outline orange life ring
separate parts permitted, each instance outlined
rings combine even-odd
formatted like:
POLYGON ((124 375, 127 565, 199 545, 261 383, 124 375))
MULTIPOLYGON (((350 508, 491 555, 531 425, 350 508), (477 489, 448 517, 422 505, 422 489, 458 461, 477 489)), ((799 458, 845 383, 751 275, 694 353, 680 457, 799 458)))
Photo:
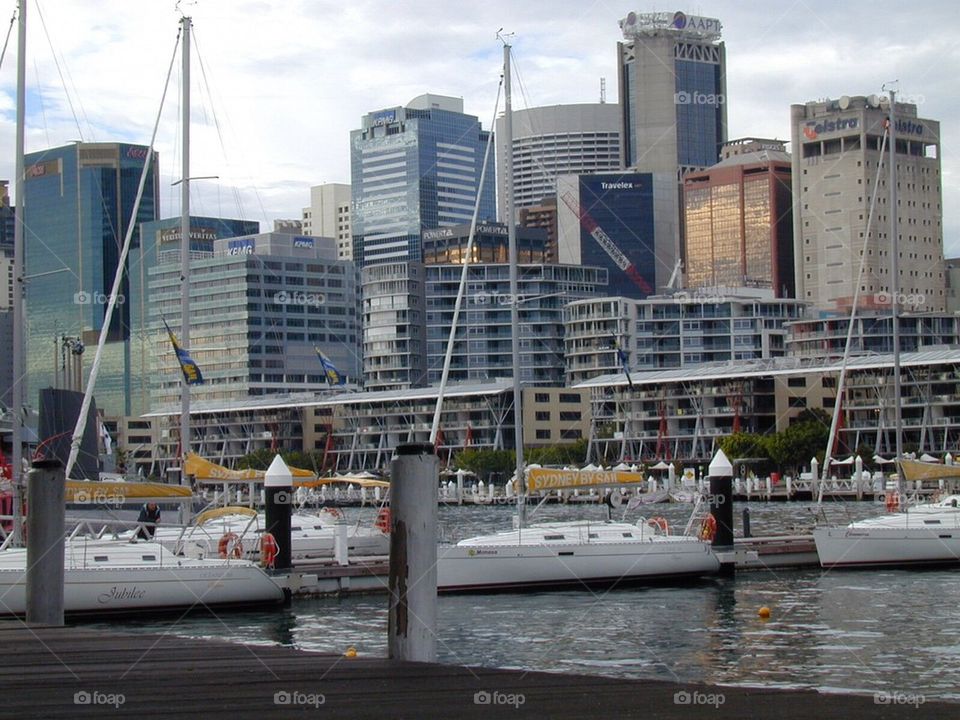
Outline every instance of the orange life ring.
POLYGON ((699 535, 701 540, 712 541, 716 535, 717 527, 717 522, 715 517, 711 514, 705 516, 701 524, 699 535))
POLYGON ((326 513, 335 519, 339 520, 344 518, 344 514, 340 508, 333 506, 326 506, 322 508, 322 512, 326 513))
POLYGON ((265 531, 260 538, 260 555, 263 566, 269 568, 274 568, 277 555, 279 551, 279 546, 273 534, 265 531))
POLYGON ((656 516, 648 520, 647 524, 652 527, 657 528, 664 534, 669 534, 669 526, 668 522, 666 518, 662 516, 656 516))
POLYGON ((221 558, 233 557, 234 558, 241 558, 243 551, 243 546, 240 538, 235 532, 227 532, 220 539, 218 545, 218 553, 221 558))
POLYGON ((390 508, 384 507, 379 510, 375 523, 375 526, 383 533, 387 534, 390 533, 391 525, 391 513, 390 508))
POLYGON ((895 512, 899 510, 900 500, 898 491, 888 491, 885 495, 885 504, 888 512, 895 512))

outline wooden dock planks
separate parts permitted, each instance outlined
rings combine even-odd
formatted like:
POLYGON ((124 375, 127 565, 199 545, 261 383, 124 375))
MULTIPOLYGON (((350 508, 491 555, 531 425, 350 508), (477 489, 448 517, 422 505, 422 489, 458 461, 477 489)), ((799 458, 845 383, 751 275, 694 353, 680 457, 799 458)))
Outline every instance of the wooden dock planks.
POLYGON ((248 646, 170 636, 96 632, 77 626, 62 628, 28 628, 18 621, 0 623, 0 639, 8 660, 0 666, 0 718, 226 718, 238 720, 281 717, 446 719, 495 718, 711 718, 776 717, 780 720, 832 717, 881 719, 899 717, 950 718, 960 717, 960 705, 928 701, 919 707, 875 703, 873 696, 824 695, 814 692, 686 685, 655 681, 554 674, 390 661, 378 658, 319 655, 279 646, 248 646))

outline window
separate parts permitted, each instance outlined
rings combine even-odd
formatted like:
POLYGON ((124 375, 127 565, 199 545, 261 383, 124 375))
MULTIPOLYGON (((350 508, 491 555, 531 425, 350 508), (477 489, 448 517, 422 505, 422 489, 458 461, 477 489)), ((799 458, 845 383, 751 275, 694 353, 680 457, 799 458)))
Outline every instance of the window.
POLYGON ((549 422, 551 419, 551 415, 550 411, 537 411, 535 414, 535 420, 543 422, 549 422))
POLYGON ((578 411, 560 411, 560 421, 581 421, 581 413, 578 411))
POLYGON ((549 393, 535 393, 535 402, 542 403, 549 403, 549 393))
POLYGON ((551 436, 551 433, 549 429, 536 429, 536 439, 541 440, 549 440, 551 436))
POLYGON ((569 393, 559 393, 559 401, 562 403, 581 403, 581 397, 579 394, 569 393))

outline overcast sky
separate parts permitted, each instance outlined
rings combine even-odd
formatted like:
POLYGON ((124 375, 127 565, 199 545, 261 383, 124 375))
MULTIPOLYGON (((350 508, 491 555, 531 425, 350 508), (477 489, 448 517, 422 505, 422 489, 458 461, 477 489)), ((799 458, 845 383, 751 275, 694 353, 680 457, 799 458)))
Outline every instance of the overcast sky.
MULTIPOLYGON (((649 5, 601 0, 489 0, 480 3, 445 0, 199 0, 179 5, 195 22, 191 176, 218 175, 220 180, 194 183, 192 213, 258 220, 269 230, 274 218, 299 218, 313 184, 349 181, 349 133, 368 111, 404 104, 425 91, 462 97, 467 110, 490 128, 503 53, 496 31, 514 32, 514 108, 598 101, 601 78, 606 78, 607 102, 617 102, 616 42, 622 37, 617 22, 630 11, 680 11, 720 18, 726 45, 729 137, 757 136, 789 139, 789 105, 826 97, 879 93, 883 84, 898 79, 900 95, 916 100, 920 116, 941 122, 946 256, 960 256, 960 123, 959 112, 960 47, 954 2, 845 2, 814 0, 649 5)), ((171 0, 36 0, 29 0, 27 152, 78 140, 148 143, 178 31, 179 13, 171 0)), ((179 193, 168 184, 180 175, 179 59, 157 139, 162 171, 161 214, 179 214, 179 193)), ((13 177, 16 29, 0 70, 0 179, 13 177)), ((0 27, 11 17, 16 2, 0 0, 0 27)))

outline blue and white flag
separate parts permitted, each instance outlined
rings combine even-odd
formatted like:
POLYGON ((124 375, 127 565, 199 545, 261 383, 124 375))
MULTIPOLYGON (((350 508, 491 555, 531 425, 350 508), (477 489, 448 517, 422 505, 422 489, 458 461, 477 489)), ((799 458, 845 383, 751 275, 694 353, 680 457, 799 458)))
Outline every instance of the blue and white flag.
POLYGON ((197 364, 190 356, 187 350, 181 347, 176 337, 165 320, 163 320, 173 347, 185 381, 187 385, 203 384, 204 380, 197 364))
POLYGON ((316 353, 323 368, 325 376, 329 385, 345 385, 345 376, 337 369, 333 363, 319 348, 315 348, 316 353))

